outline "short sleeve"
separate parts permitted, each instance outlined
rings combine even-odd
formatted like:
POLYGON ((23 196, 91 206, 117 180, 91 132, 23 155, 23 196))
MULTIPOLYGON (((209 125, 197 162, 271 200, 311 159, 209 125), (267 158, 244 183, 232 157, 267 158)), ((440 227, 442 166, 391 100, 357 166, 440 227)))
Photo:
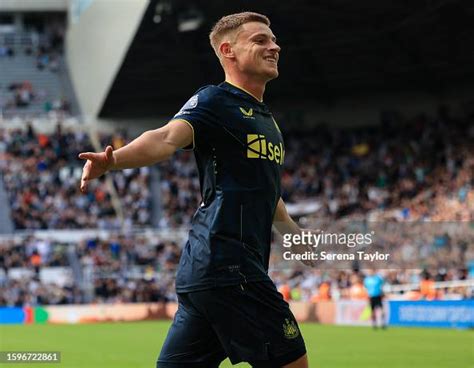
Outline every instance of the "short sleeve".
POLYGON ((180 120, 190 125, 193 131, 193 144, 183 149, 198 149, 212 142, 212 134, 213 130, 216 126, 215 117, 215 111, 213 108, 213 98, 212 94, 207 88, 199 91, 189 99, 179 111, 174 116, 171 120, 180 120))

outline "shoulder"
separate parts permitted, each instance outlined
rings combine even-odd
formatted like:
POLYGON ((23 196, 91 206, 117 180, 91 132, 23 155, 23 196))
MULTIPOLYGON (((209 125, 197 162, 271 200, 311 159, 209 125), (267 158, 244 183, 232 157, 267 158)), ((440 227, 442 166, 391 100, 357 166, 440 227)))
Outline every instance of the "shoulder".
POLYGON ((175 119, 179 116, 184 115, 204 113, 210 109, 212 109, 216 103, 216 97, 215 97, 218 92, 218 87, 213 85, 209 85, 200 88, 191 96, 174 117, 175 119))
POLYGON ((190 100, 195 99, 197 103, 212 103, 215 99, 221 95, 222 95, 222 89, 217 86, 213 85, 207 85, 198 89, 193 95, 190 100))

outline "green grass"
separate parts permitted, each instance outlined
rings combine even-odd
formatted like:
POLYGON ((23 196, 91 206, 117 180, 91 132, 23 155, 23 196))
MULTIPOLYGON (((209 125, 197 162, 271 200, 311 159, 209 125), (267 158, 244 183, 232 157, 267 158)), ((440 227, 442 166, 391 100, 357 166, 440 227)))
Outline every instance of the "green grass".
MULTIPOLYGON (((300 326, 307 345, 311 368, 373 368, 377 367, 388 368, 474 368, 474 331, 432 329, 396 328, 374 331, 370 328, 356 327, 325 326, 307 323, 300 326)), ((169 322, 154 322, 96 324, 84 325, 42 325, 0 326, 0 351, 14 350, 57 351, 62 353, 62 364, 42 364, 38 367, 74 368, 78 367, 117 368, 151 368, 155 366, 155 361, 169 326, 169 322)), ((32 368, 32 364, 20 364, 1 364, 1 367, 32 368)), ((230 363, 226 361, 220 367, 231 367, 230 363)), ((250 367, 245 364, 241 364, 237 367, 250 367)))

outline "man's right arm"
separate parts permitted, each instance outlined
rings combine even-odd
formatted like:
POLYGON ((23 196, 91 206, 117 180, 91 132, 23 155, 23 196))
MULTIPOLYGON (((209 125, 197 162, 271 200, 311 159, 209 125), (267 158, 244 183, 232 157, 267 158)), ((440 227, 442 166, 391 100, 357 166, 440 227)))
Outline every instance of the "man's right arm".
POLYGON ((88 182, 99 177, 108 171, 147 166, 169 159, 176 150, 191 145, 194 139, 192 126, 183 121, 177 120, 173 120, 161 128, 154 130, 147 131, 125 146, 115 151, 109 145, 104 152, 98 153, 88 152, 79 154, 79 158, 87 160, 86 164, 84 165, 80 188, 82 192, 86 192, 88 182))
POLYGON ((188 146, 193 142, 193 133, 192 129, 187 123, 177 120, 173 120, 161 128, 154 130, 147 131, 125 146, 113 152, 114 159, 114 163, 110 170, 117 170, 147 166, 169 159, 178 149, 188 146))

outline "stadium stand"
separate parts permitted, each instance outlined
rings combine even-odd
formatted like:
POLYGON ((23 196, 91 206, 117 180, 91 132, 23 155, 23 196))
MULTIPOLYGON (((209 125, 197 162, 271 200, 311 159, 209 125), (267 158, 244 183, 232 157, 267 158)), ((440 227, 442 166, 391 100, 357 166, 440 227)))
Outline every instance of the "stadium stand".
MULTIPOLYGON (((1 304, 18 306, 21 302, 39 306, 47 300, 51 304, 65 303, 65 298, 56 299, 35 293, 45 291, 67 295, 67 303, 88 303, 92 302, 115 303, 154 301, 174 301, 174 272, 179 260, 181 248, 176 242, 160 240, 159 236, 127 235, 111 233, 104 237, 85 237, 79 242, 60 242, 29 237, 14 241, 3 241, 0 250, 0 261, 2 293, 7 299, 1 304), (71 268, 75 261, 80 263, 80 275, 75 275, 71 268), (70 268, 69 272, 56 272, 58 268, 70 268), (21 299, 21 295, 30 295, 29 300, 21 299), (69 247, 71 251, 68 257, 65 250, 69 247)), ((432 257, 434 262, 425 261, 425 254, 416 250, 433 247, 433 238, 427 237, 426 243, 401 247, 400 252, 407 254, 411 258, 410 268, 384 269, 379 271, 385 276, 390 297, 401 299, 460 299, 472 297, 472 288, 454 282, 468 280, 473 274, 463 263, 472 255, 463 242, 466 238, 464 233, 460 240, 453 237, 445 250, 432 257), (439 282, 453 282, 447 284, 422 286, 425 279, 439 282), (391 292, 390 286, 415 285, 405 290, 391 292)), ((355 289, 365 273, 357 269, 319 269, 280 267, 278 256, 273 254, 270 274, 284 295, 284 289, 289 289, 288 300, 315 302, 321 300, 360 299, 362 294, 355 289)), ((390 248, 399 243, 397 238, 394 243, 389 243, 390 248)))
POLYGON ((294 202, 315 196, 322 204, 317 216, 339 218, 360 215, 371 221, 393 218, 397 220, 470 221, 473 217, 472 206, 468 205, 474 197, 472 174, 474 166, 472 141, 474 134, 473 116, 466 116, 461 119, 450 118, 448 111, 441 109, 437 117, 423 115, 405 120, 400 118, 387 123, 382 122, 380 126, 352 131, 336 129, 319 129, 312 134, 304 133, 290 133, 287 142, 286 170, 283 176, 283 197, 285 201, 294 202))
POLYGON ((95 236, 85 237, 78 242, 66 241, 38 238, 34 236, 17 236, 13 239, 0 240, 0 294, 2 298, 0 305, 12 306, 53 304, 106 303, 147 302, 175 300, 174 287, 174 271, 180 257, 180 248, 175 241, 161 240, 158 236, 130 235, 120 235, 107 233, 107 237, 95 236), (74 265, 79 268, 79 273, 75 274, 74 265))
MULTIPOLYGON (((103 180, 96 183, 88 196, 84 196, 79 192, 77 184, 81 174, 82 164, 77 158, 78 152, 94 150, 88 134, 79 129, 75 131, 64 132, 59 124, 55 133, 50 135, 35 132, 31 125, 27 124, 27 128, 3 132, 5 156, 3 163, 3 178, 6 190, 10 198, 12 218, 16 229, 37 229, 118 228, 122 225, 115 215, 116 211, 112 203, 110 191, 103 180)), ((130 170, 114 173, 113 180, 123 202, 121 207, 126 208, 126 221, 136 226, 142 226, 150 223, 149 208, 148 173, 145 168, 141 170, 130 170)), ((112 137, 103 138, 113 144, 112 137)))
POLYGON ((64 244, 46 239, 39 239, 32 236, 0 241, 0 305, 11 306, 56 304, 69 304, 77 301, 73 294, 79 295, 79 290, 74 285, 67 254, 67 248, 64 244))
POLYGON ((63 56, 64 25, 57 25, 41 32, 34 31, 9 34, 0 34, 0 77, 0 109, 4 117, 49 115, 63 117, 71 113, 71 104, 68 98, 71 94, 68 89, 66 81, 67 77, 63 56))
MULTIPOLYGON (((313 133, 288 132, 287 157, 283 182, 285 199, 290 203, 311 198, 323 204, 317 213, 300 215, 300 222, 309 227, 316 224, 342 232, 347 221, 361 221, 388 220, 398 231, 384 231, 380 241, 383 249, 391 249, 395 270, 383 270, 389 288, 408 284, 412 286, 389 294, 393 297, 414 299, 472 298, 472 287, 457 283, 472 277, 473 271, 467 261, 472 258, 472 229, 461 227, 473 220, 473 171, 472 148, 469 143, 473 135, 471 116, 456 121, 439 115, 435 118, 419 117, 388 126, 389 133, 373 127, 360 130, 320 129, 313 133), (444 229, 439 226, 439 221, 452 221, 457 227, 444 229), (426 280, 442 284, 426 286, 426 280)), ((104 237, 84 237, 79 241, 67 241, 72 250, 69 265, 74 282, 61 282, 65 286, 43 287, 41 280, 30 279, 40 290, 45 290, 61 297, 31 294, 30 285, 11 278, 10 274, 18 274, 17 268, 35 269, 24 249, 31 249, 31 238, 26 238, 20 246, 8 243, 2 247, 3 288, 17 291, 8 293, 7 305, 53 303, 101 302, 106 303, 175 300, 173 280, 174 270, 178 262, 182 241, 160 241, 158 237, 144 237, 131 231, 127 233, 109 233, 104 237), (23 300, 20 295, 31 295, 33 299, 23 300), (80 273, 73 272, 75 261, 80 273)), ((96 227, 105 229, 120 228, 104 180, 96 182, 89 196, 80 196, 76 190, 80 171, 76 157, 78 152, 92 149, 89 137, 78 126, 76 131, 63 132, 60 126, 54 134, 46 135, 36 132, 26 124, 26 130, 3 130, 5 159, 2 164, 3 177, 11 200, 13 218, 18 229, 54 229, 96 227), (54 189, 47 183, 55 183, 54 189)), ((356 299, 365 297, 358 287, 364 275, 357 265, 349 265, 348 269, 318 270, 297 267, 291 268, 281 262, 280 248, 275 242, 271 265, 271 276, 288 300, 305 301, 356 299)), ((158 167, 161 179, 159 184, 163 215, 159 223, 162 229, 186 229, 199 201, 197 175, 191 152, 183 151, 172 160, 158 167)), ((113 173, 112 178, 128 220, 124 228, 133 229, 150 224, 150 186, 148 169, 113 173)), ((101 134, 100 145, 113 144, 117 149, 131 139, 124 131, 113 135, 101 134)), ((52 265, 46 262, 41 264, 41 269, 49 269, 52 265)))
POLYGON ((192 217, 201 200, 197 170, 192 152, 179 152, 173 160, 160 165, 161 180, 160 191, 161 201, 163 209, 163 215, 159 224, 160 228, 176 227, 189 225, 192 217))
MULTIPOLYGON (((110 144, 117 150, 133 138, 125 130, 96 134, 83 125, 64 128, 63 121, 71 112, 63 52, 64 19, 40 30, 29 30, 0 36, 0 107, 2 118, 19 117, 20 128, 0 127, 0 199, 7 197, 9 205, 0 210, 1 227, 11 219, 16 236, 0 238, 0 305, 16 306, 53 304, 150 302, 176 300, 173 277, 179 258, 184 234, 200 202, 199 182, 192 152, 182 150, 171 160, 156 167, 119 171, 92 183, 88 195, 79 194, 78 186, 82 164, 76 157, 79 152, 96 150, 110 144), (52 134, 33 129, 32 119, 43 116, 58 126, 52 134), (61 240, 61 231, 80 230, 71 238, 61 240), (179 234, 163 238, 160 233, 174 230, 179 234), (103 230, 100 235, 91 235, 83 229, 103 230), (142 235, 154 226, 159 230, 151 235, 142 235), (32 234, 44 231, 52 238, 32 234), (152 181, 153 171, 160 174, 152 181)), ((365 224, 380 221, 393 225, 390 231, 382 230, 380 249, 392 249, 394 270, 382 270, 388 285, 387 291, 393 298, 424 299, 473 298, 473 288, 461 282, 474 277, 473 250, 472 228, 463 226, 474 221, 474 114, 454 112, 442 105, 435 116, 423 114, 406 118, 399 114, 383 115, 379 126, 348 128, 320 125, 305 131, 288 130, 285 134, 286 152, 282 186, 282 197, 302 226, 312 228, 319 226, 343 232, 348 221, 365 224), (452 222, 458 225, 445 230, 430 223, 452 222)), ((283 264, 280 245, 275 241, 270 270, 272 277, 287 300, 310 301, 366 298, 361 285, 364 275, 356 263, 344 269, 311 269, 283 264)))

